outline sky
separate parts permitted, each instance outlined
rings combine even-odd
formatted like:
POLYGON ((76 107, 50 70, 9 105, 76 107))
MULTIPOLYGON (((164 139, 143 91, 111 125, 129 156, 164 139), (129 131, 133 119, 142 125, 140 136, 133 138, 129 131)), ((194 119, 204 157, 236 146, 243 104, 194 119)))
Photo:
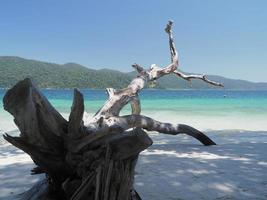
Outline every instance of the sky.
POLYGON ((231 78, 244 79, 259 82, 267 82, 267 0, 138 0, 100 0, 96 1, 76 0, 47 0, 43 1, 29 0, 9 0, 0 2, 0 56, 14 56, 62 64, 70 62, 75 62, 93 69, 108 68, 127 72, 132 71, 131 64, 136 63, 148 68, 152 63, 162 67, 170 64, 170 56, 167 35, 164 31, 165 25, 170 18, 174 21, 173 31, 180 62, 180 69, 186 72, 190 72, 221 75, 231 78))

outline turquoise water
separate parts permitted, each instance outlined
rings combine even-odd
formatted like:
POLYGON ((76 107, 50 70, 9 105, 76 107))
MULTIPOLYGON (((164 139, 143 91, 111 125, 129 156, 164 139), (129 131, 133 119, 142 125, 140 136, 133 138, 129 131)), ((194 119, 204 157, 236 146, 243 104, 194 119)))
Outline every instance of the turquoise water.
MULTIPOLYGON (((238 91, 228 90, 143 90, 140 94, 142 110, 142 114, 147 115, 161 121, 169 121, 173 123, 185 123, 190 124, 202 129, 238 129, 261 130, 267 130, 267 91, 247 91, 243 90, 238 91)), ((42 91, 56 109, 67 118, 69 112, 71 107, 73 95, 73 90, 49 90, 47 89, 42 91)), ((84 95, 86 111, 89 116, 93 115, 103 104, 107 97, 105 90, 80 90, 84 95)), ((5 131, 9 131, 16 128, 12 122, 12 118, 8 113, 3 110, 3 106, 1 101, 0 106, 0 130, 5 131)), ((122 114, 126 114, 130 113, 130 109, 128 105, 123 111, 122 114)), ((5 90, 0 90, 0 97, 2 100, 5 90)))

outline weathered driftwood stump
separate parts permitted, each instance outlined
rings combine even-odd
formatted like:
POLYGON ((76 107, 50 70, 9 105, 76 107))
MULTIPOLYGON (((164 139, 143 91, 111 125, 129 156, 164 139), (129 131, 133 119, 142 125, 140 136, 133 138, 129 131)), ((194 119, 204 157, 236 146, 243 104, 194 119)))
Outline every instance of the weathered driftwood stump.
POLYGON ((4 108, 14 116, 14 120, 21 133, 19 137, 12 137, 7 134, 4 136, 7 141, 30 155, 37 167, 32 170, 32 174, 46 173, 46 179, 40 182, 20 197, 24 200, 38 200, 42 199, 61 200, 67 199, 76 200, 92 199, 97 200, 130 200, 141 199, 133 187, 135 166, 139 153, 151 145, 152 141, 144 130, 174 135, 182 133, 192 136, 205 145, 216 145, 213 141, 201 132, 187 125, 181 124, 175 125, 160 122, 140 114, 141 110, 138 94, 148 83, 168 74, 173 73, 187 80, 196 78, 217 86, 221 86, 221 84, 208 80, 205 76, 197 75, 186 75, 178 71, 178 57, 172 35, 172 22, 169 22, 165 30, 168 34, 171 54, 171 65, 161 68, 152 65, 150 69, 146 70, 136 64, 132 66, 137 70, 138 76, 124 89, 118 90, 107 88, 109 98, 102 108, 96 113, 90 121, 83 121, 84 105, 83 95, 75 88, 74 93, 74 98, 69 120, 65 120, 34 85, 30 79, 26 79, 18 83, 5 94, 4 101, 4 108), (119 115, 122 108, 129 103, 132 107, 132 114, 124 116, 119 115))

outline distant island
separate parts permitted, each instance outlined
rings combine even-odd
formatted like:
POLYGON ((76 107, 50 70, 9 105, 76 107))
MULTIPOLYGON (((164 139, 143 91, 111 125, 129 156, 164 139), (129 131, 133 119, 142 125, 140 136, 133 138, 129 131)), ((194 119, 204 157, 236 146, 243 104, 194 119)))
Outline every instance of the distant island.
MULTIPOLYGON (((80 88, 103 89, 108 87, 121 88, 125 87, 137 73, 133 72, 124 73, 119 71, 108 69, 95 70, 75 63, 68 63, 63 65, 26 59, 12 56, 0 56, 0 88, 8 88, 12 86, 17 82, 27 77, 32 78, 40 88, 73 88, 75 87, 80 88)), ((201 81, 196 80, 192 81, 192 84, 182 79, 178 78, 174 75, 164 77, 158 82, 156 88, 167 89, 217 89, 201 81)), ((215 75, 207 75, 212 80, 223 83, 226 89, 250 89, 252 90, 267 89, 267 83, 258 83, 242 80, 231 79, 215 75)))

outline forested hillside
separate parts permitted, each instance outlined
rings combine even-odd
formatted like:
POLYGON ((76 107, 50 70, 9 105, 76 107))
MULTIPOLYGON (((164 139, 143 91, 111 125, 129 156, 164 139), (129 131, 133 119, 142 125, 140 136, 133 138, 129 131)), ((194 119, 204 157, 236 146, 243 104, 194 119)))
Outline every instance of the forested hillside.
MULTIPOLYGON (((20 80, 28 77, 33 79, 39 87, 46 88, 104 88, 108 87, 121 88, 126 86, 136 74, 136 72, 124 73, 114 70, 106 69, 98 70, 90 69, 81 65, 73 63, 68 63, 63 65, 38 61, 26 59, 18 57, 6 56, 2 56, 0 59, 0 88, 6 88, 10 87, 20 80)), ((215 88, 201 81, 196 80, 192 81, 192 84, 180 78, 178 78, 174 75, 162 77, 157 84, 156 88, 177 89, 204 89, 215 88)), ((267 83, 257 83, 241 80, 230 79, 219 76, 209 75, 210 79, 224 84, 226 89, 267 89, 267 83)))
POLYGON ((39 87, 46 88, 71 88, 75 87, 82 88, 103 88, 110 87, 119 88, 126 85, 130 82, 130 77, 127 75, 118 71, 110 70, 97 70, 89 69, 83 66, 74 63, 70 63, 62 65, 31 60, 29 60, 17 57, 0 57, 0 87, 10 87, 18 81, 27 77, 31 78, 37 83, 39 87))

